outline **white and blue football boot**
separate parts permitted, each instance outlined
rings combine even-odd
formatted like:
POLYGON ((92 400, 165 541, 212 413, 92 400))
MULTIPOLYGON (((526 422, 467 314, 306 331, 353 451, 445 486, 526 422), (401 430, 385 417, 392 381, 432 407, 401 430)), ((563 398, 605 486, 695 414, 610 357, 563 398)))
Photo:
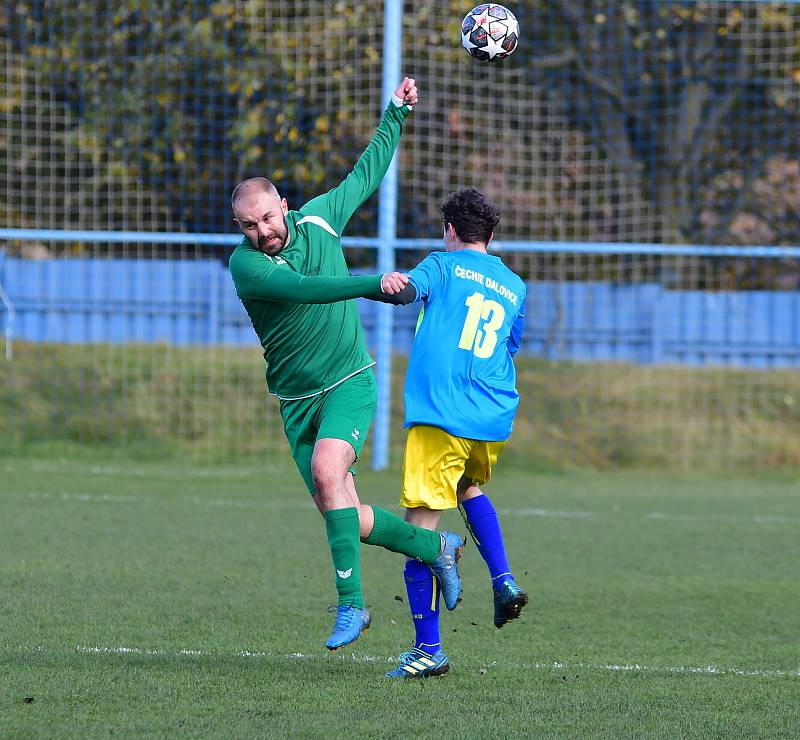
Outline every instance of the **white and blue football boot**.
POLYGON ((423 678, 442 675, 448 672, 450 665, 447 657, 441 648, 434 654, 427 653, 419 648, 415 647, 410 650, 401 654, 399 665, 393 670, 385 674, 387 678, 423 678))

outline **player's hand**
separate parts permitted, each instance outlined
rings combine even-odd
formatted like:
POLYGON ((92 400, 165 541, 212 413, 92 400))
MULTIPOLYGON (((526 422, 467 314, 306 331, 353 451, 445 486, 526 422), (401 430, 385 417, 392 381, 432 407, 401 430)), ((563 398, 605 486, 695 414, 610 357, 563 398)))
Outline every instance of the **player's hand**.
POLYGON ((414 78, 404 77, 402 81, 394 93, 397 98, 403 101, 404 104, 411 106, 417 105, 418 99, 418 92, 414 78))
POLYGON ((395 271, 383 275, 381 281, 381 289, 384 294, 392 295, 400 292, 407 284, 409 279, 408 275, 395 271))

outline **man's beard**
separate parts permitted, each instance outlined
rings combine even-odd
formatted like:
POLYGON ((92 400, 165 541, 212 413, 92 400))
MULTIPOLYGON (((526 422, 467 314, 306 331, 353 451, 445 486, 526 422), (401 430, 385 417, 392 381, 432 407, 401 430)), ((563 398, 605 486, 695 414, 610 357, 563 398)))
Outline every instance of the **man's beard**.
POLYGON ((257 248, 267 255, 273 256, 277 254, 285 247, 288 236, 288 229, 284 218, 284 225, 287 232, 283 236, 276 234, 271 238, 267 239, 259 235, 257 248), (270 244, 270 242, 274 242, 275 238, 279 240, 279 242, 270 244))
MULTIPOLYGON (((268 255, 273 256, 279 253, 285 247, 285 240, 282 239, 279 243, 268 243, 274 240, 270 239, 263 239, 259 236, 258 249, 268 255)), ((279 238, 276 234, 276 238, 279 238)))

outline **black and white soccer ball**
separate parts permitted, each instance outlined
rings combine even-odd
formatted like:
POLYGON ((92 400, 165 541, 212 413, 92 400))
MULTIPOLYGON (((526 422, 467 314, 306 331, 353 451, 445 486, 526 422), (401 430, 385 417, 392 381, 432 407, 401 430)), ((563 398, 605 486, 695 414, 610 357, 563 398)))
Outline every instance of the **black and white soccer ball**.
POLYGON ((496 62, 505 59, 517 48, 519 39, 519 24, 513 13, 502 5, 487 3, 474 7, 464 18, 461 27, 461 37, 462 45, 472 57, 482 62, 496 62))

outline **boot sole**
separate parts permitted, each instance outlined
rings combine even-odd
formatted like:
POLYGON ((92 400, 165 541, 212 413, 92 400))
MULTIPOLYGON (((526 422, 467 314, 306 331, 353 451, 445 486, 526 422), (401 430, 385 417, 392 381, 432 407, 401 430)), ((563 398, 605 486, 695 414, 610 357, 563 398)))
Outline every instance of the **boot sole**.
POLYGON ((507 605, 506 604, 506 609, 502 622, 496 619, 494 623, 496 628, 499 629, 509 622, 517 619, 520 615, 523 607, 527 605, 529 601, 528 593, 523 593, 507 605))

